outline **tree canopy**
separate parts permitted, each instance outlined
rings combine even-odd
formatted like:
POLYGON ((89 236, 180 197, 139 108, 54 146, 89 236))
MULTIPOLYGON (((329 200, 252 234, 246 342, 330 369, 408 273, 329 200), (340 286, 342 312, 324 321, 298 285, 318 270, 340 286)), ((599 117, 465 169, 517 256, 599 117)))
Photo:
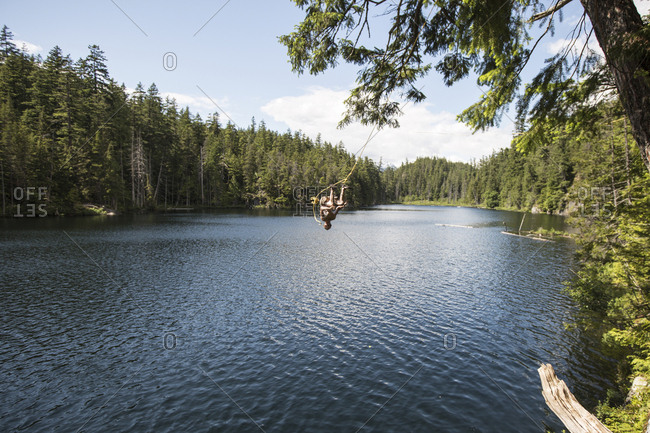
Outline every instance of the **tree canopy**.
MULTIPOLYGON (((162 97, 156 85, 137 85, 134 92, 129 92, 109 75, 105 53, 96 45, 90 45, 88 55, 75 61, 56 45, 43 60, 16 49, 10 30, 5 25, 0 37, 0 214, 16 216, 19 205, 26 206, 13 193, 18 189, 37 186, 47 190, 47 212, 52 215, 84 212, 83 204, 103 205, 119 211, 182 206, 240 206, 293 207, 307 195, 306 189, 320 187, 335 182, 349 172, 356 159, 343 146, 308 138, 300 132, 279 133, 268 129, 262 120, 242 129, 230 122, 223 125, 217 115, 211 115, 205 120, 187 108, 179 107, 175 100, 162 97)), ((357 206, 373 204, 380 200, 380 167, 367 158, 358 163, 356 173, 350 180, 350 202, 357 206)))
POLYGON ((650 171, 650 26, 643 22, 632 0, 599 1, 580 0, 585 10, 573 33, 573 41, 560 53, 549 59, 529 83, 522 83, 521 74, 542 38, 552 33, 560 12, 572 0, 539 1, 507 0, 464 1, 455 0, 294 0, 297 6, 305 10, 305 16, 292 33, 279 37, 287 47, 293 70, 300 73, 318 74, 342 61, 360 66, 356 86, 346 101, 347 112, 341 122, 341 127, 355 120, 380 126, 398 126, 397 117, 401 112, 399 103, 391 97, 417 102, 426 98, 417 81, 435 68, 449 86, 475 72, 484 95, 478 101, 459 114, 458 118, 477 130, 497 125, 508 106, 516 100, 518 121, 522 133, 531 122, 565 116, 575 102, 586 102, 594 92, 613 87, 617 89, 646 166, 650 171), (388 35, 380 35, 381 44, 370 38, 372 25, 388 18, 388 35), (605 54, 604 63, 585 45, 593 32, 605 54), (588 82, 579 101, 566 96, 579 79, 588 82), (541 36, 533 38, 533 25, 541 26, 541 36))

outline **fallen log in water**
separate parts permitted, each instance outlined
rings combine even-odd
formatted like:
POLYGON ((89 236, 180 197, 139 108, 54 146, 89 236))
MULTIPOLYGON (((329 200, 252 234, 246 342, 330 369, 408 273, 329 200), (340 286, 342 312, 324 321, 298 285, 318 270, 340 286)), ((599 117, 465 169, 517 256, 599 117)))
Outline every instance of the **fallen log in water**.
POLYGON ((502 235, 503 234, 514 236, 522 237, 535 240, 542 241, 551 241, 551 239, 527 235, 523 235, 515 233, 513 233, 505 231, 501 231, 502 235))
POLYGON ((542 385, 542 393, 548 406, 558 417, 564 424, 571 433, 612 433, 594 415, 589 412, 581 405, 570 391, 564 381, 559 379, 555 374, 553 367, 549 364, 542 364, 538 370, 542 385))

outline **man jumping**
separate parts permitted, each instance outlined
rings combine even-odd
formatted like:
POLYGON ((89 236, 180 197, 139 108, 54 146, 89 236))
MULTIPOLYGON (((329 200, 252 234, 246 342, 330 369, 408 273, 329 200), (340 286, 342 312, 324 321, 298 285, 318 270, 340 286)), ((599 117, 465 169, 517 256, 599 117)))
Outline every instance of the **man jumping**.
POLYGON ((325 196, 321 197, 320 202, 320 217, 323 222, 323 227, 328 231, 331 227, 331 221, 335 219, 338 212, 348 204, 345 200, 345 191, 349 186, 342 186, 340 196, 337 200, 334 196, 334 188, 333 184, 330 188, 330 193, 329 197, 325 196))

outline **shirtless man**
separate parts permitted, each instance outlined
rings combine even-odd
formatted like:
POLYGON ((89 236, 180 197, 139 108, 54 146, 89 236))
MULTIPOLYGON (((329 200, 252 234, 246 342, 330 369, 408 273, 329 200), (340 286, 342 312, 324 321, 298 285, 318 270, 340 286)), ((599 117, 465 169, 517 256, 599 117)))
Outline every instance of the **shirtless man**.
POLYGON ((337 200, 334 196, 334 187, 330 186, 330 193, 329 197, 325 196, 321 197, 320 204, 320 217, 323 222, 323 227, 328 231, 331 227, 331 221, 335 219, 339 211, 347 205, 347 201, 345 201, 345 190, 349 187, 345 186, 342 186, 340 196, 337 200))

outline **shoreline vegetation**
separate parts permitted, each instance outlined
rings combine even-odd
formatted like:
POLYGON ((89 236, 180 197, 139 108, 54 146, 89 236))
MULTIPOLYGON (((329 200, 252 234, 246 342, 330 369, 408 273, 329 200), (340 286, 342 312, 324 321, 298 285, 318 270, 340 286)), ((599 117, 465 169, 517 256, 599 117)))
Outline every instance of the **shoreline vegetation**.
MULTIPOLYGON (((58 212, 58 210, 47 206, 43 208, 47 216, 67 217, 90 216, 112 216, 128 214, 140 214, 169 212, 223 210, 248 209, 271 209, 292 211, 296 207, 289 205, 276 205, 272 206, 259 204, 236 204, 219 206, 215 205, 200 205, 196 204, 187 206, 153 206, 145 208, 135 208, 119 210, 112 209, 104 205, 85 203, 87 204, 74 204, 70 210, 64 213, 58 212)), ((553 215, 566 217, 570 215, 559 213, 553 213, 497 206, 492 208, 482 205, 462 204, 452 203, 445 201, 419 200, 406 200, 408 201, 379 203, 363 206, 347 206, 347 210, 355 210, 364 207, 370 207, 380 205, 429 206, 454 207, 483 209, 553 215)), ((535 232, 541 231, 540 235, 553 235, 553 230, 547 232, 540 227, 535 232)), ((16 214, 10 212, 0 217, 17 218, 16 214)), ((555 231, 556 236, 561 232, 555 231)), ((24 217, 24 214, 17 217, 24 217)))
MULTIPOLYGON (((336 145, 297 131, 275 132, 253 119, 245 129, 212 115, 206 120, 162 96, 154 83, 146 89, 140 82, 132 93, 110 76, 103 50, 90 44, 88 56, 74 61, 56 45, 44 59, 17 49, 6 25, 0 35, 0 213, 4 216, 102 215, 195 209, 264 208, 291 209, 308 204, 311 194, 346 177, 357 158, 340 143, 336 145)), ((602 350, 618 361, 618 388, 609 391, 595 411, 614 433, 639 431, 647 422, 650 405, 650 391, 642 386, 628 403, 624 400, 634 377, 650 378, 650 216, 650 176, 639 153, 619 100, 611 95, 589 105, 573 107, 569 115, 520 126, 531 140, 524 153, 515 144, 471 162, 454 162, 439 157, 423 157, 394 166, 363 157, 349 180, 349 199, 352 209, 384 203, 475 207, 569 215, 569 222, 576 231, 577 271, 566 287, 580 309, 575 325, 602 336, 602 350)), ((538 229, 533 235, 545 237, 563 235, 538 229)), ((580 95, 580 84, 571 89, 580 95)))

